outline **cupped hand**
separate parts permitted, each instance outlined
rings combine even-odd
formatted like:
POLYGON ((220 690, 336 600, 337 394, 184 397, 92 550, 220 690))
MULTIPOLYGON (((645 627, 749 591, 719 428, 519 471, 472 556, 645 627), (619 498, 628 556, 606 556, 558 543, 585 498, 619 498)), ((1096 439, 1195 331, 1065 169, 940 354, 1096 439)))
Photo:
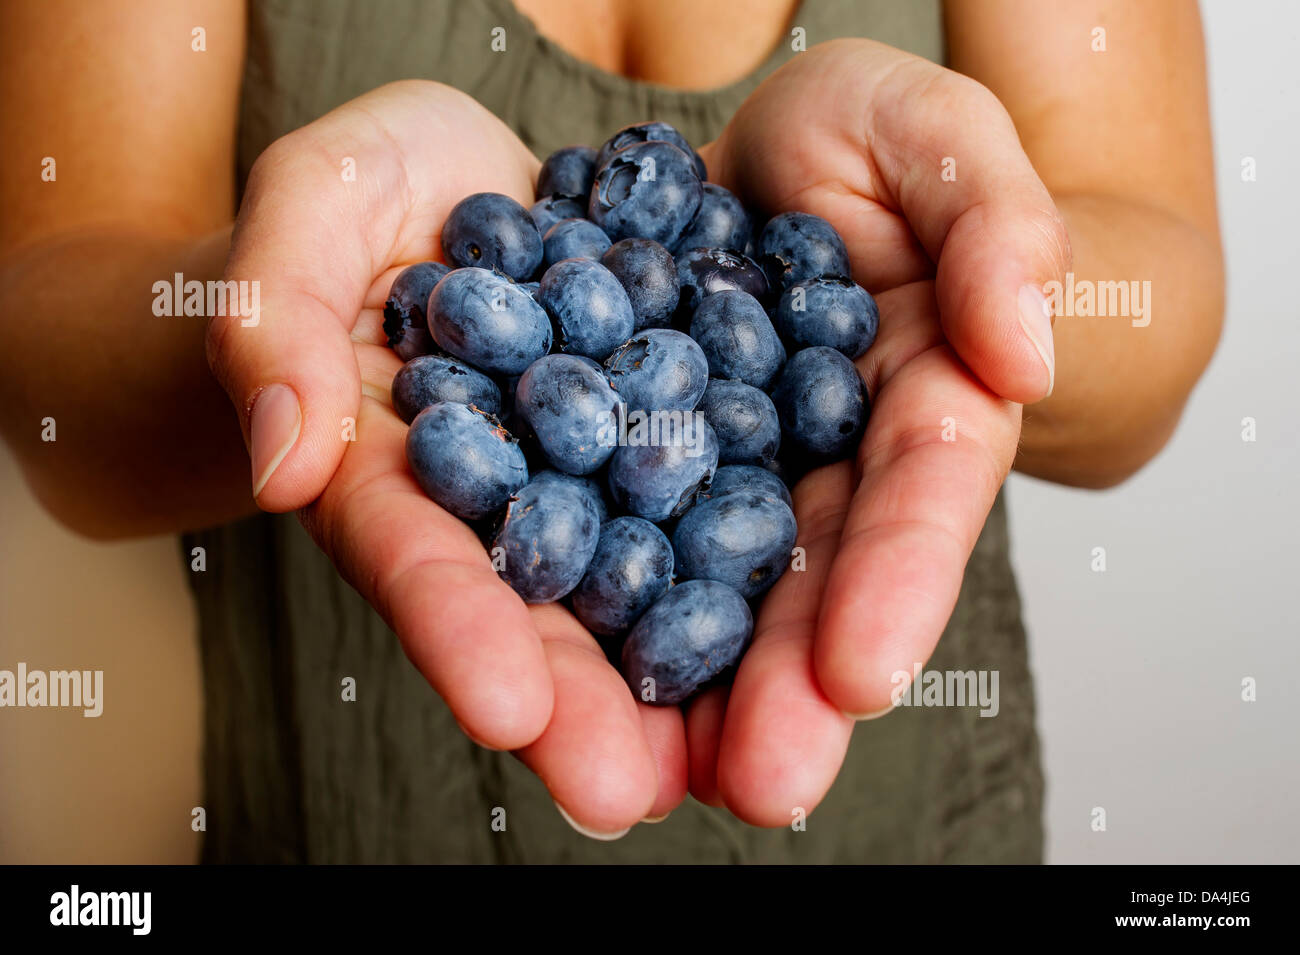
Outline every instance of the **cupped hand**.
POLYGON ((847 241, 855 279, 876 296, 881 316, 878 340, 858 362, 874 406, 857 459, 812 471, 794 489, 800 546, 806 550, 806 569, 788 571, 767 596, 756 623, 755 639, 730 688, 714 688, 692 704, 687 719, 691 792, 757 825, 788 826, 796 809, 811 811, 825 795, 843 762, 854 720, 889 712, 895 677, 930 657, 955 605, 967 560, 1016 452, 1023 403, 1038 400, 1051 390, 1050 320, 1032 290, 1066 271, 1069 243, 1053 203, 1022 150, 1011 120, 992 94, 968 78, 875 42, 848 39, 813 48, 774 74, 751 96, 705 155, 712 177, 770 214, 794 209, 826 217, 847 241))
POLYGON ((486 747, 516 751, 575 822, 592 833, 611 834, 671 809, 685 796, 687 767, 681 711, 637 704, 590 634, 560 606, 527 607, 497 575, 474 532, 423 495, 404 461, 406 427, 390 406, 389 387, 402 362, 385 344, 381 310, 393 278, 406 264, 441 258, 439 234, 450 209, 464 196, 481 191, 501 192, 529 205, 539 163, 503 124, 469 97, 437 83, 405 81, 380 88, 277 141, 254 164, 243 200, 224 278, 260 282, 261 315, 254 326, 237 316, 214 319, 209 330, 209 362, 235 404, 249 449, 256 502, 267 512, 299 511, 304 524, 344 577, 373 605, 398 635, 409 657, 443 698, 467 735, 486 747))

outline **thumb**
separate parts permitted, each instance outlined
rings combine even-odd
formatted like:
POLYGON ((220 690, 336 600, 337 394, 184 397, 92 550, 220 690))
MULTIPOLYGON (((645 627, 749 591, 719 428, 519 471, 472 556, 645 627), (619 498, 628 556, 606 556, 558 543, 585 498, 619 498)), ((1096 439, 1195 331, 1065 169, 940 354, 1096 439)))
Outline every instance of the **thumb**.
POLYGON ((869 40, 847 39, 824 43, 780 68, 741 108, 706 157, 715 176, 776 209, 798 208, 825 215, 846 238, 855 278, 876 292, 928 277, 933 263, 943 333, 967 367, 993 392, 1016 403, 1036 402, 1052 390, 1055 365, 1051 323, 1041 291, 1046 283, 1062 278, 1070 262, 1069 239, 1052 199, 1022 147, 1013 120, 993 92, 972 79, 915 56, 869 40), (801 134, 788 135, 791 122, 801 134))
POLYGON ((295 154, 292 141, 280 140, 254 166, 237 223, 224 276, 228 290, 244 292, 247 307, 213 318, 207 330, 207 356, 213 372, 228 394, 239 416, 250 458, 252 491, 260 508, 277 513, 297 509, 316 499, 336 470, 345 450, 348 419, 355 422, 360 402, 360 377, 350 336, 372 277, 366 273, 371 258, 355 225, 348 221, 347 203, 321 202, 321 187, 332 188, 313 173, 313 160, 295 154))
POLYGON ((1042 197, 1008 196, 971 205, 954 220, 940 252, 936 275, 936 294, 944 333, 962 359, 992 391, 1011 400, 1028 404, 1050 395, 1054 386, 1055 363, 1052 314, 1043 286, 1063 276, 1070 259, 1068 236, 1044 189, 1042 197))
POLYGON ((996 394, 1018 403, 1032 403, 1050 394, 1054 384, 1055 362, 1051 315, 1043 290, 1046 283, 1063 277, 1071 258, 1068 235, 1051 197, 1022 148, 1014 123, 994 94, 971 79, 925 64, 911 80, 920 88, 907 98, 906 110, 896 101, 881 106, 878 147, 882 169, 919 241, 936 264, 936 293, 944 334, 968 367, 996 394))

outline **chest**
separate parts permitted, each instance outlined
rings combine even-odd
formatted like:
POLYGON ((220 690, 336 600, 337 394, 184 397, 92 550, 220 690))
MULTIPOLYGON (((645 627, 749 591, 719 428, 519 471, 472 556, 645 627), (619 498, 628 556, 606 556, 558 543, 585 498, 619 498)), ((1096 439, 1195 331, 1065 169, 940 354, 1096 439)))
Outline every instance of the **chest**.
POLYGON ((936 60, 942 57, 943 37, 938 0, 654 0, 568 0, 544 3, 540 0, 291 0, 250 0, 245 71, 239 121, 238 179, 241 189, 253 161, 274 139, 387 82, 415 77, 441 82, 468 93, 506 122, 538 156, 571 143, 598 143, 623 124, 656 118, 673 124, 693 143, 712 140, 757 83, 793 55, 791 31, 799 27, 808 46, 840 36, 867 36, 936 60))
POLYGON ((786 39, 800 5, 799 0, 715 0, 706 4, 693 0, 657 0, 652 5, 638 0, 513 0, 517 9, 532 21, 540 33, 577 58, 612 73, 645 82, 684 89, 705 89, 723 86, 744 77, 757 67, 774 47, 786 39))

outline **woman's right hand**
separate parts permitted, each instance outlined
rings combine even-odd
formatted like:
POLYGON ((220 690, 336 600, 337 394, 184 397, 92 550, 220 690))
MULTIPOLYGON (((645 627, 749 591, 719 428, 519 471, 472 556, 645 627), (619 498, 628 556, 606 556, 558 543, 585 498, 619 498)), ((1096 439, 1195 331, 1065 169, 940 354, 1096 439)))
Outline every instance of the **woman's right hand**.
POLYGON ((513 751, 544 781, 557 803, 586 833, 610 835, 674 809, 686 791, 686 742, 681 712, 637 703, 589 633, 559 605, 528 607, 499 579, 475 533, 424 495, 407 468, 404 451, 406 427, 390 406, 389 389, 401 361, 385 344, 381 310, 392 280, 406 264, 440 258, 441 226, 456 201, 472 193, 493 190, 530 203, 539 163, 504 124, 468 96, 440 84, 406 80, 370 92, 272 144, 253 167, 238 217, 224 279, 260 283, 258 322, 246 325, 238 315, 213 319, 208 332, 209 363, 236 408, 251 459, 254 496, 266 512, 298 511, 304 524, 338 569, 397 633, 409 658, 446 702, 467 735, 486 747, 513 751))

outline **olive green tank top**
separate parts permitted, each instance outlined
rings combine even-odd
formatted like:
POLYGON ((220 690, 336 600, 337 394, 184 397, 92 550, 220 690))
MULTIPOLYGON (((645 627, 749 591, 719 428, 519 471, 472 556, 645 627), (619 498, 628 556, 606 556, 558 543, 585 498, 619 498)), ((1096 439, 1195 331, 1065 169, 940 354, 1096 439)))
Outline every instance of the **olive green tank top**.
MULTIPOLYGON (((447 708, 405 658, 395 635, 335 571, 292 516, 260 516, 186 537, 185 548, 205 546, 208 569, 191 577, 199 611, 205 694, 205 862, 1039 862, 1042 790, 1024 633, 1009 560, 1004 507, 999 498, 969 563, 959 602, 930 668, 999 671, 998 715, 982 718, 977 707, 905 708, 856 728, 843 771, 804 829, 759 830, 689 798, 660 825, 640 825, 620 841, 599 844, 576 833, 561 819, 541 782, 510 755, 482 750, 462 735, 447 708), (345 677, 355 679, 356 702, 341 699, 345 677), (505 832, 491 827, 496 806, 507 811, 505 832)), ((648 119, 668 120, 695 144, 710 141, 758 82, 794 53, 785 42, 746 80, 709 92, 678 91, 621 78, 579 61, 545 38, 506 0, 254 0, 250 6, 238 154, 241 186, 255 158, 272 140, 384 82, 415 77, 437 80, 470 93, 507 123, 538 156, 571 142, 597 145, 622 125, 648 119), (487 54, 491 30, 506 29, 507 53, 487 54)), ((943 43, 939 6, 930 0, 806 0, 794 18, 810 45, 839 36, 866 36, 941 62, 943 43)))

